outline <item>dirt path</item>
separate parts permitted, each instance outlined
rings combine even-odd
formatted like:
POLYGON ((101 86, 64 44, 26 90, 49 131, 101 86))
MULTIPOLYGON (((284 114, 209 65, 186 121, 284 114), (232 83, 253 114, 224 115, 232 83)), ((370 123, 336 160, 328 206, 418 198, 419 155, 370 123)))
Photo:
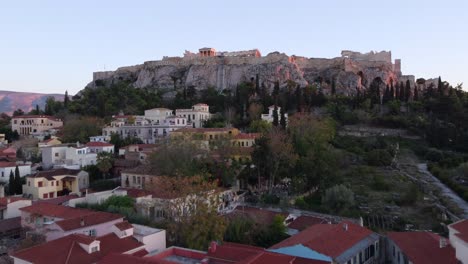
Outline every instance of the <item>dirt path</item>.
POLYGON ((455 203, 464 212, 463 215, 464 218, 468 218, 468 203, 452 190, 444 184, 436 177, 429 172, 426 163, 421 163, 417 165, 419 172, 423 174, 429 178, 431 183, 439 187, 441 191, 441 195, 447 197, 455 203))

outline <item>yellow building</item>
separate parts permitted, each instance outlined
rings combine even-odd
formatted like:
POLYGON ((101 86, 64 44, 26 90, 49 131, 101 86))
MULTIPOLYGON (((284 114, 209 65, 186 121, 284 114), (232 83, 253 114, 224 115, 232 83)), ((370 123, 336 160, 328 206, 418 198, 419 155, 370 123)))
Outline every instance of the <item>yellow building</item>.
POLYGON ((87 172, 79 170, 63 169, 56 169, 58 170, 42 171, 32 175, 26 176, 26 184, 23 185, 23 195, 32 199, 48 199, 72 193, 79 194, 82 189, 88 188, 89 184, 89 176, 87 172))

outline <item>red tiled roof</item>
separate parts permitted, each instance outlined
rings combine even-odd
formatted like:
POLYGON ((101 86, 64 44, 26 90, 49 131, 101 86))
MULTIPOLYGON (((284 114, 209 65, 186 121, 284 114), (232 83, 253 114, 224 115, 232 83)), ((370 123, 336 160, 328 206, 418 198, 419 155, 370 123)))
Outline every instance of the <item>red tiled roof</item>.
POLYGON ((101 142, 90 142, 86 143, 86 146, 89 147, 113 147, 114 145, 109 143, 101 142))
POLYGON ((468 219, 464 219, 464 220, 459 221, 448 226, 459 232, 456 236, 468 243, 468 219))
POLYGON ((56 198, 41 200, 36 201, 35 203, 48 203, 57 205, 61 205, 70 200, 74 199, 79 198, 79 196, 74 194, 70 195, 68 195, 60 196, 56 198))
POLYGON ((132 226, 128 221, 124 221, 116 224, 114 225, 121 231, 127 230, 128 229, 133 228, 133 224, 132 226))
POLYGON ((439 244, 441 237, 435 234, 428 232, 389 232, 387 235, 402 251, 411 262, 415 264, 436 264, 440 263, 449 264, 454 264, 458 263, 455 254, 454 248, 448 244, 441 249, 439 244))
POLYGON ((1 168, 12 167, 16 167, 16 162, 10 162, 4 161, 0 161, 0 166, 1 168))
POLYGON ((175 262, 152 258, 146 257, 142 257, 133 255, 125 254, 121 254, 111 253, 106 256, 101 260, 97 263, 102 264, 117 264, 115 263, 122 264, 179 264, 175 262))
POLYGON ((262 135, 259 133, 240 133, 233 138, 235 139, 255 139, 260 137, 262 135))
POLYGON ((15 218, 3 219, 5 220, 0 220, 0 233, 8 232, 8 231, 17 229, 21 229, 21 217, 13 217, 15 218))
POLYGON ((21 197, 15 197, 11 196, 13 197, 4 197, 0 198, 0 206, 6 206, 10 203, 11 203, 22 200, 29 200, 29 199, 21 197))
POLYGON ((206 257, 206 252, 203 252, 195 250, 183 248, 175 247, 171 247, 155 255, 145 258, 148 259, 162 261, 164 262, 156 262, 159 263, 176 263, 172 261, 167 260, 169 259, 167 258, 176 257, 180 257, 191 260, 198 263, 206 257))
POLYGON ((142 249, 136 252, 131 254, 133 256, 139 257, 143 257, 149 254, 149 253, 146 249, 142 249))
POLYGON ((289 214, 287 213, 271 211, 269 210, 252 207, 244 206, 237 206, 233 212, 227 215, 229 216, 227 217, 244 216, 251 218, 255 223, 263 225, 270 225, 273 221, 275 216, 278 215, 282 216, 286 218, 289 214))
POLYGON ((90 210, 84 209, 79 209, 71 207, 64 206, 46 203, 36 203, 30 206, 21 208, 19 210, 33 214, 41 215, 46 216, 51 216, 63 219, 68 219, 77 217, 81 217, 95 212, 90 210))
POLYGON ((217 245, 215 250, 208 250, 207 256, 210 261, 207 263, 222 263, 257 264, 261 264, 265 263, 272 264, 324 264, 329 262, 322 261, 302 258, 298 257, 280 254, 279 253, 269 252, 262 248, 246 245, 234 243, 224 243, 221 245, 217 245))
POLYGON ((288 228, 295 229, 301 231, 309 227, 310 226, 317 224, 322 224, 326 223, 326 220, 322 218, 309 216, 300 216, 297 218, 288 225, 288 228))
POLYGON ((94 212, 80 217, 77 217, 58 221, 55 223, 63 229, 61 230, 67 231, 100 224, 120 219, 123 219, 123 216, 121 215, 105 212, 94 212))
POLYGON ((292 246, 300 244, 313 250, 331 257, 334 258, 340 256, 345 251, 367 237, 374 233, 368 229, 347 221, 345 221, 338 224, 317 224, 312 226, 297 234, 292 236, 270 248, 275 249, 292 246), (343 227, 347 223, 347 230, 343 227))
POLYGON ((41 171, 33 175, 26 176, 26 177, 33 178, 45 178, 49 180, 54 180, 53 176, 73 175, 78 175, 81 171, 82 170, 77 170, 62 168, 53 170, 45 171, 41 171))
POLYGON ((128 237, 120 239, 114 234, 112 233, 104 236, 95 238, 96 240, 100 241, 100 250, 90 254, 83 249, 79 244, 83 239, 87 239, 85 235, 73 234, 36 246, 15 252, 11 256, 36 264, 61 264, 65 263, 72 264, 95 263, 99 261, 109 254, 114 253, 123 253, 145 246, 132 237, 128 237))

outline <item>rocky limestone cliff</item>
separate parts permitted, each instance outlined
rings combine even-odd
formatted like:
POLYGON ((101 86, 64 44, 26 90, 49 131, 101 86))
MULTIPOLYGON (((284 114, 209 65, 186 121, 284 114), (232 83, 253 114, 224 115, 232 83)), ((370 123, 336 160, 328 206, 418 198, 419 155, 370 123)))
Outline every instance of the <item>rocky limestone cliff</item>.
POLYGON ((282 53, 274 52, 262 57, 258 51, 236 52, 234 56, 225 56, 226 52, 222 53, 217 53, 213 50, 208 56, 201 51, 197 54, 188 52, 184 57, 166 57, 159 61, 149 61, 139 65, 119 68, 115 71, 97 72, 93 73, 93 81, 86 86, 92 88, 124 80, 130 82, 137 88, 148 88, 176 90, 185 87, 194 87, 198 89, 204 89, 211 86, 219 90, 234 89, 240 83, 250 81, 258 76, 261 83, 271 89, 277 81, 284 87, 289 81, 293 81, 303 88, 309 84, 318 84, 323 88, 325 93, 329 92, 333 79, 336 83, 337 93, 351 95, 362 89, 366 90, 373 81, 378 81, 383 88, 387 84, 410 80, 412 87, 414 83, 414 76, 402 76, 400 69, 400 59, 392 63, 390 52, 384 52, 362 54, 357 52, 343 51, 342 56, 330 59, 308 58, 296 56, 288 56, 282 53))

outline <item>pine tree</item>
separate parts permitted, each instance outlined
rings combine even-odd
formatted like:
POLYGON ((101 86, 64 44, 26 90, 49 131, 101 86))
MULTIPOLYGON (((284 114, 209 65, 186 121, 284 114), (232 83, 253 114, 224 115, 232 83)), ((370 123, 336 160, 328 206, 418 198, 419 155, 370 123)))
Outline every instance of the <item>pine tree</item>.
POLYGON ((9 179, 9 195, 14 195, 16 190, 16 188, 14 176, 12 169, 10 172, 9 179))
POLYGON ((22 194, 22 186, 20 174, 18 166, 16 166, 15 171, 14 181, 15 183, 15 193, 18 194, 22 194))
POLYGON ((286 129, 286 119, 284 109, 284 107, 281 107, 280 112, 280 124, 283 129, 286 129))
POLYGON ((278 126, 279 122, 278 112, 278 108, 275 104, 273 112, 273 126, 278 126))
POLYGON ((64 105, 65 108, 67 108, 69 103, 68 91, 66 90, 65 92, 63 105, 64 105))

